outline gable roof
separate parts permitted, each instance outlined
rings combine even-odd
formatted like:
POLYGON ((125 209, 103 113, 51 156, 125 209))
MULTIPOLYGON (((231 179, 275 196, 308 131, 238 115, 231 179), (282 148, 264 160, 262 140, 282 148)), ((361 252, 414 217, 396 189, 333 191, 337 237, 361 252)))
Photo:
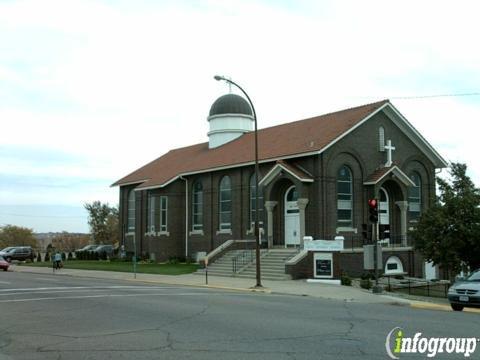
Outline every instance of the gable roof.
POLYGON ((259 185, 266 185, 272 181, 281 171, 285 171, 291 175, 295 178, 302 182, 313 182, 314 180, 311 174, 309 174, 304 170, 300 168, 293 164, 289 164, 282 160, 276 161, 276 163, 259 182, 259 185))
POLYGON ((395 165, 391 165, 393 166, 380 168, 370 175, 368 179, 364 183, 364 185, 374 185, 378 183, 391 173, 397 177, 405 186, 415 186, 415 183, 400 169, 395 165))
MULTIPOLYGON (((362 124, 374 115, 387 107, 393 107, 387 99, 382 101, 303 120, 288 123, 258 130, 259 156, 260 163, 321 153, 362 124)), ((254 164, 254 132, 250 132, 217 148, 209 149, 207 142, 172 150, 114 183, 112 186, 123 186, 129 184, 140 184, 137 189, 145 189, 163 187, 183 176, 204 172, 254 164)), ((444 160, 438 155, 434 164, 446 164, 444 160)), ((421 138, 432 150, 433 148, 421 138)))

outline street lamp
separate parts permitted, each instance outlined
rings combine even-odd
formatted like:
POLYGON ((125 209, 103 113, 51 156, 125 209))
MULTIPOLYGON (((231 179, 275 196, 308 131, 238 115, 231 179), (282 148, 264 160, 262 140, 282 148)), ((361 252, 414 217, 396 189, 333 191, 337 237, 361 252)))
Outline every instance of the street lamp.
POLYGON ((259 236, 258 205, 259 185, 258 187, 259 179, 259 172, 258 149, 258 142, 257 119, 255 109, 251 100, 247 93, 238 84, 231 80, 219 75, 215 75, 214 79, 218 81, 224 81, 235 86, 244 94, 248 101, 253 111, 254 123, 255 154, 255 222, 254 227, 256 242, 255 250, 256 254, 256 287, 262 287, 261 281, 260 262, 260 241, 259 236))

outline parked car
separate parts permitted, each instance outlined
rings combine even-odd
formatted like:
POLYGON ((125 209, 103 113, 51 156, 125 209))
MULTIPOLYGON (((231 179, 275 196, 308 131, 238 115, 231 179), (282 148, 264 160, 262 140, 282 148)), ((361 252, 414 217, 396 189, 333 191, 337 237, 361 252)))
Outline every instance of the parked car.
POLYGON ((0 257, 0 269, 4 269, 2 270, 7 271, 9 267, 10 264, 1 256, 0 257))
POLYGON ((32 262, 34 259, 34 254, 32 248, 29 246, 21 246, 17 247, 13 247, 7 248, 8 249, 6 251, 2 250, 0 254, 6 261, 10 262, 13 260, 26 261, 24 260, 30 259, 32 262))
POLYGON ((109 256, 111 256, 113 254, 114 248, 113 250, 113 245, 98 245, 93 251, 99 254, 100 255, 104 253, 105 253, 109 256))
POLYGON ((449 288, 448 293, 448 299, 450 303, 453 310, 458 311, 462 311, 464 307, 480 307, 480 268, 471 274, 467 278, 459 280, 453 285, 449 288))
POLYGON ((82 248, 75 251, 76 254, 82 252, 92 251, 98 247, 98 245, 87 245, 82 248))

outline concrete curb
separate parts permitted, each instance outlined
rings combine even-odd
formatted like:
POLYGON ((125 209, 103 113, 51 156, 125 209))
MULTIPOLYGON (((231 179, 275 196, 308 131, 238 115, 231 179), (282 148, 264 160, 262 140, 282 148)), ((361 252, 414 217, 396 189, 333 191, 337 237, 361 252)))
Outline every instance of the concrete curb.
MULTIPOLYGON (((454 310, 449 306, 451 305, 432 303, 420 301, 412 301, 411 303, 411 307, 413 308, 429 310, 444 311, 453 312, 454 310)), ((463 311, 471 313, 480 314, 480 309, 474 308, 464 308, 464 310, 463 311)))
POLYGON ((200 288, 217 289, 234 291, 243 292, 256 292, 261 293, 272 294, 271 290, 267 288, 262 289, 250 288, 242 288, 225 286, 217 285, 207 285, 197 284, 177 283, 173 284, 171 283, 152 280, 140 279, 122 279, 126 281, 139 282, 154 284, 173 285, 179 285, 183 286, 200 288))

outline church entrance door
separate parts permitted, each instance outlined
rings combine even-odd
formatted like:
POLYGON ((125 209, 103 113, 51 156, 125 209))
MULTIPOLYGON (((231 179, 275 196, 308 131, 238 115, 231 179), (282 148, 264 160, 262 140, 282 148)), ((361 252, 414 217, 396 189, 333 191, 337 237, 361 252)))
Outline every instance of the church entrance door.
POLYGON ((385 240, 390 238, 390 209, 389 196, 387 191, 383 188, 381 188, 379 193, 380 197, 379 206, 379 224, 380 238, 385 240))
POLYGON ((300 245, 300 220, 298 203, 297 202, 298 198, 298 194, 295 186, 291 186, 285 193, 285 212, 284 216, 285 220, 285 247, 293 245, 300 245))

